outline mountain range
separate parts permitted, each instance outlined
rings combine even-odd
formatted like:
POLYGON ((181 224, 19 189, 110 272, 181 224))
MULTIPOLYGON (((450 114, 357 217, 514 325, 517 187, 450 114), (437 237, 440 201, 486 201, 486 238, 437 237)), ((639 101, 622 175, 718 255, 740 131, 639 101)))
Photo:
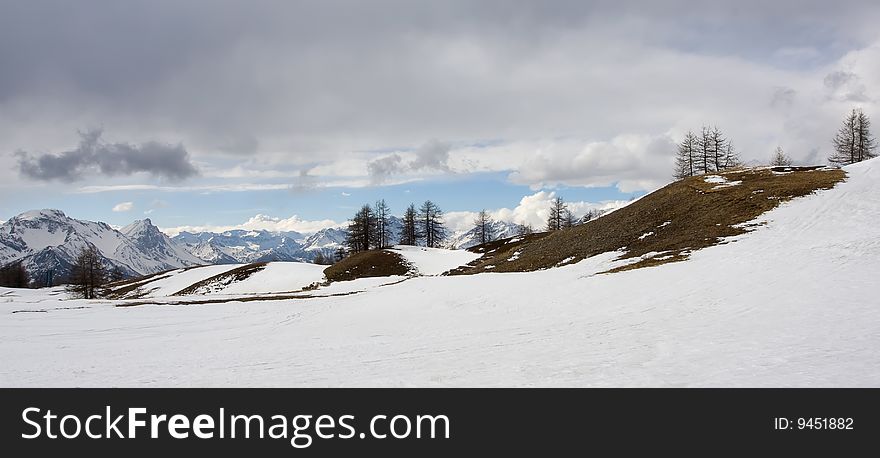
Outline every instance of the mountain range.
MULTIPOLYGON (((107 268, 124 277, 138 276, 200 264, 226 264, 277 261, 312 262, 319 254, 332 259, 338 248, 343 246, 348 232, 342 227, 326 228, 310 234, 288 231, 246 230, 232 230, 221 232, 182 232, 172 237, 165 234, 148 219, 138 220, 118 230, 105 223, 75 219, 54 208, 28 211, 12 218, 0 225, 0 266, 21 262, 35 285, 57 284, 69 276, 77 254, 85 247, 94 247, 107 268)), ((446 246, 463 249, 478 245, 476 231, 472 230, 451 234, 446 246)), ((519 226, 512 223, 497 221, 492 223, 494 238, 507 238, 517 234, 519 226)), ((395 244, 402 227, 402 219, 391 216, 388 228, 392 234, 391 242, 395 244)))

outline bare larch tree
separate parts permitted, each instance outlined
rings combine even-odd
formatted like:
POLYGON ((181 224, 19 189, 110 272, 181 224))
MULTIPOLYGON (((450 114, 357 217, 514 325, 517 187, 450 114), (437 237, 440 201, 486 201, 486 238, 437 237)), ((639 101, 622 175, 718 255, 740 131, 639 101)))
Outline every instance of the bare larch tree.
POLYGON ((441 209, 436 204, 428 200, 421 205, 420 212, 421 231, 424 236, 425 243, 427 247, 440 247, 443 241, 446 237, 446 231, 443 219, 443 214, 441 209))
POLYGON ((374 207, 374 211, 375 219, 374 218, 375 227, 374 231, 375 237, 375 247, 381 249, 385 248, 391 245, 391 240, 392 236, 389 225, 390 223, 389 218, 390 216, 388 207, 384 199, 377 201, 374 207))
POLYGON ((76 296, 86 299, 97 299, 100 286, 106 282, 107 278, 107 272, 100 255, 95 247, 91 246, 87 246, 79 251, 72 267, 69 279, 68 290, 76 296))
POLYGON ((856 108, 847 116, 838 132, 832 140, 835 151, 828 159, 832 164, 841 166, 851 164, 875 157, 876 140, 870 133, 870 120, 860 108, 856 108))
POLYGON ((562 197, 557 196, 551 203, 550 212, 548 217, 547 228, 548 231, 555 231, 564 228, 572 218, 571 214, 562 197))
POLYGON ((775 149, 773 157, 770 163, 771 166, 778 166, 787 167, 792 165, 792 161, 790 157, 786 154, 781 146, 777 146, 777 148, 775 149))
POLYGON ((494 240, 495 236, 493 225, 493 221, 486 210, 482 209, 476 216, 474 222, 475 238, 479 244, 484 244, 494 240))
POLYGON ((375 239, 374 235, 375 219, 372 208, 368 205, 364 205, 355 215, 350 222, 348 226, 348 233, 346 239, 346 243, 349 253, 356 253, 369 250, 373 245, 375 239))
POLYGON ((419 244, 422 236, 419 230, 419 217, 414 204, 410 204, 408 208, 405 211, 402 220, 402 226, 399 243, 402 245, 414 246, 419 244))

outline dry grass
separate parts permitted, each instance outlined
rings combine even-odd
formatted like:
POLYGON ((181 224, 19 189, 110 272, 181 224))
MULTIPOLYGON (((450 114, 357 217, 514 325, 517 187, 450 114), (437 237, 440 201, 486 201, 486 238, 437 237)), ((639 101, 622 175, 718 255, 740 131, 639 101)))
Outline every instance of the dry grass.
POLYGON ((465 268, 456 269, 449 274, 470 274, 484 272, 518 272, 539 270, 577 261, 606 252, 621 250, 625 259, 661 252, 664 259, 657 259, 653 256, 614 270, 621 271, 687 259, 689 252, 717 244, 724 238, 745 233, 747 229, 739 226, 754 219, 785 201, 831 187, 845 178, 843 170, 812 167, 779 167, 729 171, 721 174, 728 182, 741 181, 739 185, 719 187, 716 183, 707 183, 704 176, 692 177, 672 183, 616 211, 582 225, 533 237, 514 243, 495 242, 491 245, 476 247, 471 251, 487 253, 465 268))
POLYGON ((408 263, 398 254, 385 250, 371 250, 351 255, 324 270, 324 274, 328 281, 345 281, 369 277, 380 277, 398 275, 409 275, 411 268, 408 263))

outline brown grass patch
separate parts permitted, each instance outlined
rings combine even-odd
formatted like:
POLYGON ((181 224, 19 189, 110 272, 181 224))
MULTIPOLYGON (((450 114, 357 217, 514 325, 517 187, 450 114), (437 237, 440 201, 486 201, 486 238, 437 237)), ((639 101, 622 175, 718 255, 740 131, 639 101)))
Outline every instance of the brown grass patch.
POLYGON ((579 226, 528 238, 517 243, 494 242, 481 248, 486 254, 470 265, 451 271, 450 275, 486 272, 520 272, 551 268, 563 262, 572 263, 603 253, 620 250, 625 252, 623 259, 643 256, 650 253, 662 253, 666 259, 646 259, 612 270, 619 271, 684 260, 689 252, 717 244, 724 238, 739 235, 749 230, 739 226, 752 220, 788 200, 832 187, 846 177, 842 170, 814 167, 778 167, 770 168, 734 170, 720 174, 729 182, 741 181, 739 185, 725 186, 705 182, 705 176, 692 177, 672 183, 618 210, 579 226), (508 260, 516 253, 516 259, 508 260))
POLYGON ((380 277, 398 275, 406 275, 410 273, 411 268, 404 258, 397 254, 386 250, 371 250, 351 255, 324 270, 324 274, 328 281, 345 281, 369 277, 380 277))

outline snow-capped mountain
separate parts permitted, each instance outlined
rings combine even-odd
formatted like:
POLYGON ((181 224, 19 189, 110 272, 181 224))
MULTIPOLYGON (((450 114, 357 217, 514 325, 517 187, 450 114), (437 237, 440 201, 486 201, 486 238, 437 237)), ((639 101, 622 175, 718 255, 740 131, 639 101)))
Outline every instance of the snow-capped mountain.
MULTIPOLYGON (((90 246, 96 248, 108 270, 116 270, 125 276, 137 276, 199 264, 224 264, 278 261, 312 262, 320 253, 327 258, 333 258, 339 248, 344 246, 347 230, 343 227, 325 228, 313 234, 302 234, 294 231, 276 232, 261 230, 231 230, 220 233, 206 232, 182 232, 171 238, 158 229, 150 219, 139 220, 117 230, 102 222, 94 222, 70 218, 59 210, 48 209, 25 212, 0 224, 0 266, 22 261, 34 284, 47 284, 50 275, 53 283, 58 283, 69 275, 76 256, 82 249, 90 246)), ((473 230, 452 238, 450 242, 460 249, 476 245, 473 230)), ((397 244, 403 223, 400 218, 392 216, 389 220, 390 244, 397 244)), ((515 236, 516 225, 498 222, 495 226, 496 238, 515 236)))
MULTIPOLYGON (((481 244, 477 237, 477 231, 475 227, 467 231, 457 233, 450 237, 446 242, 447 246, 459 249, 465 249, 481 244)), ((514 223, 503 221, 493 221, 491 225, 492 231, 492 240, 498 240, 513 237, 519 234, 520 229, 520 225, 514 223)))
POLYGON ((0 266, 21 261, 35 284, 44 284, 50 281, 56 283, 69 275, 75 258, 83 248, 94 247, 98 252, 108 270, 117 270, 124 276, 142 275, 195 264, 199 261, 172 244, 147 220, 135 223, 123 229, 126 233, 114 229, 105 223, 80 220, 69 217, 59 210, 46 209, 26 212, 12 218, 0 226, 0 266))
MULTIPOLYGON (((333 227, 323 229, 311 235, 307 235, 296 232, 275 232, 263 230, 231 230, 220 233, 210 232, 182 232, 172 238, 174 242, 184 246, 188 252, 203 262, 214 264, 247 263, 266 261, 289 261, 312 262, 320 252, 324 257, 333 258, 337 249, 344 246, 347 230, 343 227, 333 227)), ((389 230, 392 244, 397 243, 402 224, 401 218, 391 216, 389 220, 389 230)))
POLYGON ((191 254, 204 262, 215 264, 260 262, 265 261, 310 261, 314 256, 304 250, 300 242, 304 236, 297 232, 274 232, 263 230, 231 230, 220 233, 204 232, 198 233, 182 232, 172 239, 176 243, 183 244, 191 254))
POLYGON ((327 228, 319 231, 302 241, 302 246, 304 251, 316 255, 319 251, 326 257, 332 257, 337 249, 345 246, 345 240, 348 234, 346 230, 342 228, 327 228))
POLYGON ((169 269, 184 266, 203 263, 200 259, 193 255, 181 245, 172 241, 169 237, 152 224, 150 218, 136 221, 122 228, 120 232, 126 236, 153 259, 163 261, 169 269))

